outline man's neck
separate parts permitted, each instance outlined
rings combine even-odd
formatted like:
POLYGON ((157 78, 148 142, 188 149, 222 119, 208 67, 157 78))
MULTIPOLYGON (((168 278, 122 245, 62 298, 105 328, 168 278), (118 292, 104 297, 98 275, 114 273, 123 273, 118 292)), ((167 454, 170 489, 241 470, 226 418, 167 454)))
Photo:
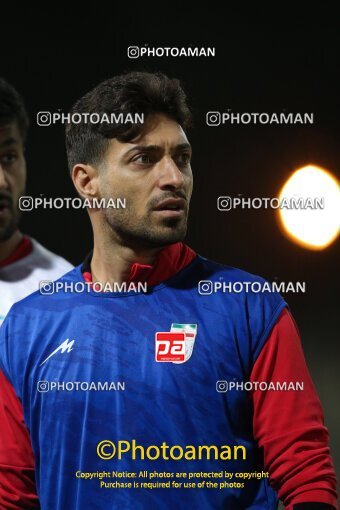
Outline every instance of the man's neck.
POLYGON ((20 243, 23 237, 23 236, 19 230, 17 230, 8 240, 1 242, 0 243, 0 263, 10 256, 20 243))
POLYGON ((108 246, 104 246, 100 244, 95 243, 93 253, 91 264, 92 281, 104 283, 108 282, 112 283, 116 282, 119 284, 128 280, 130 273, 132 264, 137 263, 145 265, 153 265, 158 254, 162 247, 152 249, 136 250, 129 247, 117 244, 108 246))

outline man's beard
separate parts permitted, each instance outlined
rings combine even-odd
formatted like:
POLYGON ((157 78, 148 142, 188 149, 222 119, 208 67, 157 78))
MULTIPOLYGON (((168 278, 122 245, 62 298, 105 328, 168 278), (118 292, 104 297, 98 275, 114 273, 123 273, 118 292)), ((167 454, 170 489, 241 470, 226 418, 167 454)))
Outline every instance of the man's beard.
POLYGON ((125 211, 115 211, 112 215, 110 210, 104 210, 106 222, 119 239, 121 243, 132 248, 138 249, 158 248, 184 240, 187 229, 187 216, 183 219, 171 218, 163 219, 162 223, 157 225, 152 225, 152 222, 147 217, 138 219, 131 212, 127 215, 125 211))
POLYGON ((2 219, 0 215, 0 242, 4 242, 8 240, 14 233, 18 227, 20 216, 20 212, 17 208, 13 202, 13 198, 9 193, 5 192, 0 192, 0 207, 7 207, 8 218, 3 217, 2 219))
POLYGON ((13 234, 14 234, 18 227, 19 220, 18 215, 15 215, 12 210, 11 212, 11 216, 8 222, 3 226, 1 226, 1 221, 0 224, 0 243, 6 241, 11 238, 13 234))

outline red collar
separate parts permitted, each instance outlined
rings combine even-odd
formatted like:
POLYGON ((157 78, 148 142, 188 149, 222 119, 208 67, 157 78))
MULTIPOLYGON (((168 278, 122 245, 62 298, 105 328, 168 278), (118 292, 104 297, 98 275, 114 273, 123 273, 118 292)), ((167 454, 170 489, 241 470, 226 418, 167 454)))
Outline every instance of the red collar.
MULTIPOLYGON (((177 242, 162 249, 158 254, 154 264, 152 265, 146 265, 138 263, 132 263, 130 270, 130 274, 127 283, 136 282, 146 282, 151 286, 156 285, 168 279, 186 266, 196 257, 196 253, 188 246, 181 242, 177 242)), ((92 276, 89 265, 83 269, 83 276, 86 282, 92 282, 92 276)))
POLYGON ((0 268, 7 266, 25 257, 30 254, 33 248, 32 242, 30 238, 26 236, 23 236, 23 237, 19 244, 9 256, 1 262, 0 263, 0 268))

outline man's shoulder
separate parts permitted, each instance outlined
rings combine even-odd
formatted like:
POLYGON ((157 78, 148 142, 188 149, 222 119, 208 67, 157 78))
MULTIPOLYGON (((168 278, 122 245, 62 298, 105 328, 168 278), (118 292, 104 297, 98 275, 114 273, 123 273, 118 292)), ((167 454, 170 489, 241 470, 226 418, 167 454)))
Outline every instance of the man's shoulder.
POLYGON ((242 281, 243 282, 249 281, 250 282, 258 282, 262 283, 267 280, 261 276, 254 274, 240 268, 235 267, 224 264, 204 257, 198 254, 197 258, 198 266, 202 272, 209 273, 213 281, 219 280, 222 276, 229 281, 234 282, 242 281))
POLYGON ((56 270, 65 270, 64 272, 71 270, 74 266, 64 258, 57 254, 51 251, 45 247, 35 239, 31 238, 32 243, 33 247, 31 254, 33 260, 34 260, 38 263, 43 263, 43 267, 47 265, 52 268, 56 270))
POLYGON ((25 320, 41 314, 46 314, 47 311, 51 311, 55 308, 54 304, 60 301, 66 294, 61 292, 59 293, 54 291, 54 290, 59 282, 59 287, 63 287, 63 284, 67 284, 67 282, 73 282, 78 281, 80 266, 74 267, 70 265, 71 269, 67 272, 58 278, 47 280, 41 280, 39 289, 13 304, 6 318, 22 317, 25 320))
POLYGON ((273 310, 279 309, 286 305, 275 282, 271 282, 261 276, 249 272, 235 267, 222 264, 198 255, 196 266, 193 270, 196 280, 195 282, 200 300, 204 295, 208 298, 214 298, 215 302, 220 302, 226 306, 232 302, 236 302, 241 306, 252 309, 257 309, 260 307, 268 307, 273 310))

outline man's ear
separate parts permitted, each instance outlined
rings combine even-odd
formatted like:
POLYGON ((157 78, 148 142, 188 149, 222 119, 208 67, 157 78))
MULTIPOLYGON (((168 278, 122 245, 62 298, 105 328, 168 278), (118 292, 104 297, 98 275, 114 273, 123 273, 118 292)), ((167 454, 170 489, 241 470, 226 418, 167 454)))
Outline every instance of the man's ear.
POLYGON ((98 191, 98 170, 91 165, 81 164, 77 164, 73 167, 72 174, 72 180, 75 187, 79 195, 85 199, 88 198, 88 199, 97 197, 98 191))

